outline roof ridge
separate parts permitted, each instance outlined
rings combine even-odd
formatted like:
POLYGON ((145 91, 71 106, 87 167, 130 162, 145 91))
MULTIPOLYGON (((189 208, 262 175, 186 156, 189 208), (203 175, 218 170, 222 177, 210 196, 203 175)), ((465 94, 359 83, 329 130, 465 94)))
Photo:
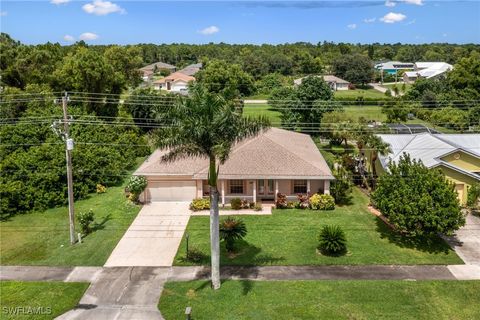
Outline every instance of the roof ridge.
POLYGON ((417 135, 413 135, 413 136, 408 143, 404 145, 398 153, 394 154, 394 157, 392 158, 396 158, 401 152, 405 150, 408 145, 409 145, 416 139, 417 135))

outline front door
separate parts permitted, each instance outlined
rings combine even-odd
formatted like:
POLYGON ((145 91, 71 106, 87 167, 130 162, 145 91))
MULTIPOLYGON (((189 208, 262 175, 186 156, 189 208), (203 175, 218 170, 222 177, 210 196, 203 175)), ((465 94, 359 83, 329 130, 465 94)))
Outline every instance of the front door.
POLYGON ((265 183, 263 179, 261 180, 257 180, 258 192, 259 195, 265 195, 265 183))
POLYGON ((274 192, 275 188, 274 184, 274 180, 270 179, 265 180, 263 179, 259 180, 257 180, 257 189, 258 195, 266 197, 269 196, 274 196, 274 192))

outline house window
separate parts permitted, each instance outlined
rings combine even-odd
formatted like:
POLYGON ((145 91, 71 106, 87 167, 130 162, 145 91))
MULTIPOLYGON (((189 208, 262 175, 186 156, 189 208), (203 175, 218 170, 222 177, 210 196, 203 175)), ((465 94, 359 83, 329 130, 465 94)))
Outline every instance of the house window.
POLYGON ((244 187, 243 180, 230 180, 230 193, 233 194, 243 194, 244 190, 244 187))
POLYGON ((307 180, 294 180, 293 183, 293 189, 294 193, 298 194, 301 193, 307 193, 307 180))

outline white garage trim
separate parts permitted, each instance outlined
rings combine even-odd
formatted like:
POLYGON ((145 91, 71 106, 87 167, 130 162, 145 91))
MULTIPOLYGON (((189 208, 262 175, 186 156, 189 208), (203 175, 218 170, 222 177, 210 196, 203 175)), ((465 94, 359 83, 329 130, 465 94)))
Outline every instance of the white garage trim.
POLYGON ((190 201, 196 197, 197 189, 196 185, 196 181, 191 180, 189 181, 150 181, 145 192, 146 202, 166 201, 190 201))

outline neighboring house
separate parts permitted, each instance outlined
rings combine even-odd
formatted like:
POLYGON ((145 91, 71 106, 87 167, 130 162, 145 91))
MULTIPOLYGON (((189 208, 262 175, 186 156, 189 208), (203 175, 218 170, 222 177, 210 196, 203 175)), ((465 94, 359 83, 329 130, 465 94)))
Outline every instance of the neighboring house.
POLYGON ((404 82, 409 83, 415 82, 418 78, 424 78, 428 79, 437 77, 453 69, 453 66, 447 63, 441 62, 417 62, 415 64, 414 71, 409 71, 404 73, 404 82))
POLYGON ((178 71, 179 72, 189 76, 194 76, 197 72, 201 70, 202 66, 203 66, 202 63, 195 63, 197 64, 192 64, 178 71))
MULTIPOLYGON (((218 186, 222 205, 229 203, 231 199, 236 198, 247 199, 254 202, 261 201, 275 200, 278 193, 286 194, 290 200, 297 199, 297 194, 318 193, 329 193, 330 181, 334 179, 332 173, 320 152, 309 135, 294 132, 276 128, 271 128, 255 137, 242 141, 234 147, 227 161, 219 167, 219 181, 218 186)), ((142 196, 144 201, 190 201, 195 198, 207 197, 209 193, 207 179, 209 167, 209 161, 205 158, 192 158, 180 159, 172 163, 161 162, 161 157, 168 152, 164 150, 156 150, 133 174, 146 176, 148 183, 147 189, 142 196)))
POLYGON ((381 70, 385 73, 392 75, 396 75, 400 70, 414 70, 414 63, 395 61, 390 61, 381 63, 375 65, 375 69, 380 70, 381 70))
POLYGON ((195 81, 194 77, 178 72, 175 72, 161 79, 154 81, 153 84, 154 89, 159 90, 165 90, 171 92, 175 92, 186 93, 188 90, 188 84, 193 81, 195 81))
POLYGON ((379 156, 376 165, 377 174, 387 171, 389 161, 398 161, 400 156, 406 153, 410 155, 412 159, 421 160, 426 167, 431 168, 438 168, 445 174, 446 178, 454 183, 460 202, 464 205, 467 199, 467 189, 473 184, 480 181, 480 134, 434 134, 424 133, 420 134, 392 134, 378 135, 382 140, 390 144, 392 153, 386 156, 379 156))
MULTIPOLYGON (((318 77, 323 77, 324 81, 327 82, 333 91, 349 90, 349 85, 351 84, 347 81, 337 77, 333 75, 324 75, 322 76, 315 76, 318 77)), ((303 78, 295 79, 294 81, 294 85, 296 86, 300 85, 305 77, 301 77, 303 78)))
POLYGON ((148 81, 152 79, 154 73, 159 71, 163 69, 172 72, 172 73, 176 71, 176 67, 170 64, 162 62, 157 62, 143 67, 139 69, 142 75, 142 79, 145 81, 148 81))

